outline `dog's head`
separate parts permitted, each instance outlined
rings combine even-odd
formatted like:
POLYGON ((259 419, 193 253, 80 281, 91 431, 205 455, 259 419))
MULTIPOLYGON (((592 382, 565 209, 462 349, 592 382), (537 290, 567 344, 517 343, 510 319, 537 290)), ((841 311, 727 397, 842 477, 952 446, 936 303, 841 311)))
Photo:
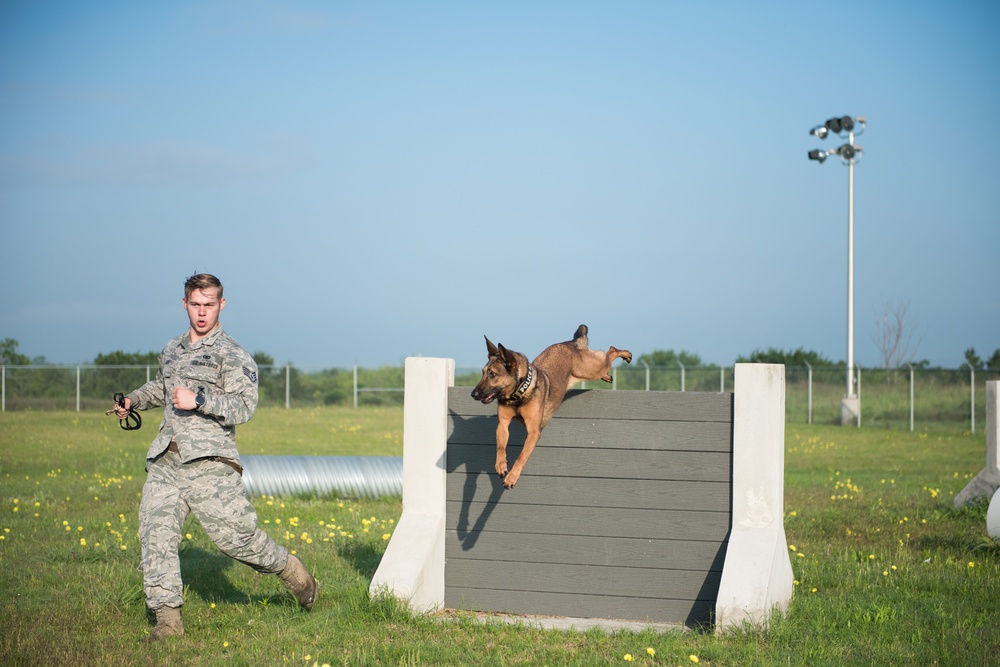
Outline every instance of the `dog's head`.
POLYGON ((504 348, 503 344, 495 345, 486 337, 488 360, 482 371, 482 378, 470 394, 472 398, 486 404, 490 403, 497 398, 509 396, 517 389, 519 378, 522 372, 526 372, 528 363, 525 356, 517 352, 504 348))

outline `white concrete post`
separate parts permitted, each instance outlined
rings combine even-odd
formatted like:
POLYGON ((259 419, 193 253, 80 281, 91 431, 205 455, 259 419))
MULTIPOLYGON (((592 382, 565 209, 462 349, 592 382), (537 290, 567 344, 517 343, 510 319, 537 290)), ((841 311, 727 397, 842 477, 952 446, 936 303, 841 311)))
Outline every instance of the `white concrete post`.
POLYGON ((402 514, 368 590, 372 596, 389 593, 406 602, 414 612, 429 612, 444 606, 446 457, 446 446, 448 426, 448 388, 454 385, 455 360, 436 358, 406 358, 405 365, 402 514))
POLYGON ((986 386, 986 465, 955 498, 955 507, 960 508, 981 498, 992 498, 1000 486, 1000 451, 998 451, 998 435, 1000 435, 1000 407, 997 394, 1000 381, 987 381, 986 386))
POLYGON ((793 576, 783 524, 785 374, 783 365, 765 364, 736 364, 734 376, 733 459, 733 501, 732 526, 716 606, 716 634, 746 623, 764 626, 773 611, 785 612, 793 593, 793 576))

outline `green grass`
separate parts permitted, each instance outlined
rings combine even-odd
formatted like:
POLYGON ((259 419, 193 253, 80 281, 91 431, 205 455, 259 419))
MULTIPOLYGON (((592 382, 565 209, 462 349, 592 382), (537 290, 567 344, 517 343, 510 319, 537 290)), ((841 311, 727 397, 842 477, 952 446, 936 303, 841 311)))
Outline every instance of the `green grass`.
MULTIPOLYGON (((1000 548, 985 535, 985 505, 955 511, 952 498, 984 464, 985 438, 955 429, 911 432, 789 424, 786 436, 786 529, 797 583, 789 615, 776 618, 766 630, 746 629, 719 637, 702 632, 560 632, 479 622, 463 614, 414 618, 394 600, 369 600, 367 587, 401 511, 399 499, 367 501, 309 498, 257 498, 254 503, 268 533, 300 554, 321 581, 320 599, 311 613, 302 612, 275 577, 263 577, 219 554, 194 520, 188 524, 181 554, 185 581, 184 636, 148 645, 141 642, 151 628, 141 591, 136 514, 144 476, 143 459, 158 418, 150 412, 141 431, 124 433, 113 418, 93 413, 7 412, 0 421, 0 665, 131 665, 140 664, 231 665, 576 665, 617 664, 666 665, 692 664, 691 654, 703 665, 993 664, 1000 649, 1000 548)), ((238 434, 244 454, 401 454, 402 408, 329 408, 264 409, 238 434)))

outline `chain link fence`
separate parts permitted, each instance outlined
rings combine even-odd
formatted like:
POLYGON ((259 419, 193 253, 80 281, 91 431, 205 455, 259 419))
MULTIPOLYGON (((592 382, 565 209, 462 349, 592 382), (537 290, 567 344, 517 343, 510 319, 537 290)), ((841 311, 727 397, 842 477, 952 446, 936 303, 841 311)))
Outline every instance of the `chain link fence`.
MULTIPOLYGON (((934 423, 963 424, 972 431, 985 426, 985 382, 1000 380, 1000 369, 958 370, 905 368, 893 370, 857 368, 854 376, 855 388, 860 397, 862 426, 918 429, 934 423)), ((0 366, 0 410, 107 410, 115 392, 128 392, 156 376, 155 366, 33 365, 25 366, 0 366)), ((285 408, 324 405, 401 405, 403 400, 404 371, 402 367, 332 369, 310 372, 291 366, 259 366, 260 406, 285 408)), ((844 366, 786 367, 786 417, 789 422, 827 424, 839 424, 847 374, 844 366)), ((583 388, 604 390, 721 392, 733 390, 733 367, 655 367, 639 364, 615 366, 613 384, 596 381, 585 382, 583 388)), ((480 378, 480 368, 456 368, 456 385, 473 387, 480 378)))

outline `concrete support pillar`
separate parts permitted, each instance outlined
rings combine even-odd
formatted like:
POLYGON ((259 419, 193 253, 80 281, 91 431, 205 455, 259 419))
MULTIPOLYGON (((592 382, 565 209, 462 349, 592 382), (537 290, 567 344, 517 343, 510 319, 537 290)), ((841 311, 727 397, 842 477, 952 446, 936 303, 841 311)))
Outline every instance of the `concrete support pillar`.
POLYGON ((857 395, 852 397, 843 397, 841 401, 841 426, 854 426, 858 424, 860 412, 860 399, 857 395))
POLYGON ((774 611, 785 612, 793 593, 793 576, 783 524, 785 389, 784 365, 768 364, 737 364, 735 370, 733 440, 733 502, 732 525, 716 606, 716 633, 748 623, 763 627, 774 611))
POLYGON ((370 585, 370 595, 391 594, 407 602, 410 608, 418 612, 432 611, 443 606, 445 591, 445 524, 446 446, 448 430, 448 388, 454 385, 454 359, 420 358, 405 359, 405 375, 402 514, 370 585))
POLYGON ((997 394, 1000 381, 987 381, 986 386, 986 465, 955 498, 955 507, 959 508, 984 498, 993 498, 1000 486, 1000 450, 998 450, 998 435, 1000 435, 1000 406, 997 394))

